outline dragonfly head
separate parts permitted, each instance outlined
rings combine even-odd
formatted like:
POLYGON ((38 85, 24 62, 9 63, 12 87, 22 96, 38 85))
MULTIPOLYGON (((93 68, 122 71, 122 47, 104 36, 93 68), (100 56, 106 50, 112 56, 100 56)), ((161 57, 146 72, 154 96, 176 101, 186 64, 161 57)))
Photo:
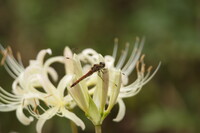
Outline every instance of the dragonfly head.
POLYGON ((105 67, 105 63, 103 62, 98 63, 100 64, 94 64, 92 68, 91 69, 92 72, 95 72, 100 70, 104 68, 105 67))
POLYGON ((104 62, 100 62, 99 65, 102 67, 100 68, 104 68, 105 67, 105 63, 104 62))

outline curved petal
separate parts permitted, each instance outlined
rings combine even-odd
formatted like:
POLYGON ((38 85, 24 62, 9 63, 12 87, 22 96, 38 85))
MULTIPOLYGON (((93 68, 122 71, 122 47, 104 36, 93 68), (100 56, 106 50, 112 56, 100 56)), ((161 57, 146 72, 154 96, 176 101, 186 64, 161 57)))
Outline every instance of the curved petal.
POLYGON ((81 54, 78 55, 80 60, 84 62, 88 62, 92 64, 94 64, 98 63, 98 56, 99 56, 97 52, 94 50, 90 48, 83 50, 81 54))
POLYGON ((83 131, 85 129, 85 125, 82 120, 73 113, 69 111, 66 109, 62 108, 61 111, 64 116, 69 119, 73 121, 76 125, 81 127, 83 131))
POLYGON ((125 115, 125 111, 126 109, 125 104, 122 99, 118 99, 119 109, 118 113, 115 119, 112 120, 116 122, 117 122, 121 121, 124 117, 125 115))
POLYGON ((38 77, 38 81, 46 92, 50 94, 53 94, 56 90, 55 86, 54 86, 48 78, 44 75, 39 75, 38 77))
POLYGON ((59 108, 53 107, 55 108, 52 108, 48 110, 43 114, 40 116, 41 118, 40 117, 36 125, 36 129, 37 133, 41 133, 42 132, 42 128, 44 124, 47 120, 51 118, 57 113, 58 109, 59 108))
POLYGON ((70 86, 72 83, 73 77, 75 76, 71 75, 67 75, 63 77, 60 81, 58 85, 57 89, 59 92, 61 97, 62 96, 63 97, 64 96, 64 92, 67 86, 70 86))
POLYGON ((18 119, 22 124, 27 125, 28 125, 34 120, 33 117, 28 117, 24 115, 26 114, 24 114, 22 106, 18 106, 17 110, 16 111, 16 115, 18 119))
POLYGON ((12 92, 16 95, 20 96, 23 95, 24 91, 19 85, 18 87, 19 79, 18 77, 13 83, 12 86, 12 92))
POLYGON ((72 74, 73 72, 73 61, 71 60, 73 56, 73 54, 69 47, 65 47, 64 52, 64 57, 67 59, 64 61, 65 69, 66 74, 72 74))
POLYGON ((50 66, 47 70, 48 74, 49 73, 55 83, 58 79, 58 75, 55 69, 51 67, 50 66))
POLYGON ((38 55, 36 59, 38 61, 41 63, 43 63, 43 61, 44 57, 47 53, 51 55, 52 53, 51 49, 44 49, 46 50, 41 50, 38 54, 38 55))
POLYGON ((57 56, 55 57, 49 58, 49 59, 45 61, 44 65, 44 69, 47 70, 47 67, 48 69, 50 65, 56 62, 63 63, 64 63, 65 59, 63 56, 57 56))

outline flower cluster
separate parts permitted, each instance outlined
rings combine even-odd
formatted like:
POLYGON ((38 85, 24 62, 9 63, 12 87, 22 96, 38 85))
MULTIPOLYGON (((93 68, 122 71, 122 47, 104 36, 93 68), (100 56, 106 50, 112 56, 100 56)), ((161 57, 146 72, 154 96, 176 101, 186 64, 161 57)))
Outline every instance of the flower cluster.
POLYGON ((22 63, 21 58, 15 59, 10 48, 3 48, 0 44, 1 53, 3 57, 1 62, 7 71, 14 79, 12 86, 12 93, 8 92, 0 87, 0 111, 5 112, 12 111, 16 111, 16 115, 20 122, 25 125, 29 125, 34 119, 38 119, 36 127, 37 132, 41 133, 44 123, 55 115, 68 118, 83 129, 85 128, 83 121, 74 113, 72 111, 75 106, 78 106, 92 122, 95 125, 101 125, 103 121, 110 112, 114 105, 117 103, 119 104, 119 111, 117 116, 113 121, 118 121, 122 120, 125 114, 125 105, 123 101, 124 98, 131 97, 137 94, 141 89, 155 74, 159 68, 160 64, 151 75, 151 67, 145 69, 144 56, 141 56, 144 40, 140 41, 137 39, 134 47, 129 58, 127 59, 129 44, 127 44, 125 49, 121 55, 118 61, 116 61, 118 42, 118 40, 115 40, 115 46, 112 55, 103 56, 92 49, 86 49, 78 54, 74 54, 67 46, 64 50, 64 54, 60 56, 51 57, 45 60, 43 59, 47 54, 51 54, 51 49, 42 50, 39 52, 35 60, 31 60, 28 66, 24 67, 22 63), (53 63, 60 63, 64 65, 65 70, 65 75, 59 79, 58 73, 52 66, 53 63), (137 71, 137 79, 132 83, 128 83, 129 76, 135 67, 137 71), (105 67, 99 70, 93 71, 91 69, 94 65, 98 65, 100 62, 105 63, 105 67), (91 75, 83 75, 89 71, 91 75), (25 112, 29 112, 29 116, 25 115, 25 112))

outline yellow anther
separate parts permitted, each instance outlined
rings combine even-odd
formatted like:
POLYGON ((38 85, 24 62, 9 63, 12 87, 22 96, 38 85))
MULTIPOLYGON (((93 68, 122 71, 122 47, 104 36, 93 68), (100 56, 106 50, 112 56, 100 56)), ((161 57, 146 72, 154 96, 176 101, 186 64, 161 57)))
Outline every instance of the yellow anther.
POLYGON ((126 42, 126 47, 129 47, 130 43, 128 42, 126 42))
POLYGON ((140 38, 138 37, 136 37, 136 42, 139 42, 140 38))
POLYGON ((3 57, 2 56, 1 65, 3 65, 5 63, 6 57, 8 54, 7 50, 2 50, 0 51, 3 57))
POLYGON ((7 53, 12 56, 13 56, 13 54, 12 50, 10 46, 9 46, 5 49, 7 49, 7 53))
POLYGON ((144 73, 145 71, 145 64, 142 64, 141 72, 144 73))
POLYGON ((39 110, 38 112, 37 107, 38 106, 36 101, 35 98, 33 99, 34 101, 35 106, 33 111, 37 114, 39 114, 39 110))
POLYGON ((125 52, 125 50, 121 50, 121 54, 124 54, 125 52))
POLYGON ((137 60, 136 67, 137 72, 139 72, 139 66, 140 62, 138 61, 137 60))
POLYGON ((115 38, 114 41, 115 44, 118 44, 118 40, 119 42, 118 38, 115 38))
POLYGON ((147 71, 150 72, 151 71, 153 67, 151 66, 150 65, 147 71))
POLYGON ((140 59, 141 62, 143 62, 145 55, 146 54, 143 54, 140 59))
POLYGON ((18 52, 17 53, 17 57, 18 61, 22 62, 21 54, 18 52))

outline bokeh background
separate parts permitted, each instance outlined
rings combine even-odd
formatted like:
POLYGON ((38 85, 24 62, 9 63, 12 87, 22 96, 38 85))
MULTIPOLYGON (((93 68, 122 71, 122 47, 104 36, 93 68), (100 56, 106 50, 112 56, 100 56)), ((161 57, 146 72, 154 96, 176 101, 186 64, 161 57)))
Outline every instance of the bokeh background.
MULTIPOLYGON (((83 48, 93 48, 104 55, 112 53, 113 45, 113 41, 115 37, 119 38, 120 49, 124 48, 127 41, 134 45, 136 35, 140 37, 145 36, 146 40, 143 52, 146 56, 145 61, 147 65, 157 66, 159 61, 162 61, 162 66, 152 80, 146 85, 145 85, 140 93, 134 97, 125 99, 127 108, 125 117, 121 122, 116 123, 111 120, 116 116, 118 107, 119 106, 115 106, 112 112, 104 122, 103 127, 104 133, 118 133, 122 132, 127 133, 199 133, 200 131, 200 67, 200 0, 153 0, 149 1, 141 0, 103 0, 99 1, 89 0, 84 1, 56 0, 49 1, 33 0, 0 0, 0 43, 4 46, 10 45, 15 53, 18 51, 21 53, 24 64, 27 65, 30 59, 34 59, 38 51, 45 48, 51 48, 53 51, 53 55, 61 55, 65 46, 68 46, 76 52, 80 52, 83 48)), ((11 131, 16 131, 22 133, 35 133, 35 122, 28 126, 22 125, 17 119, 14 112, 4 113, 0 111, 0 133, 7 133, 11 131)), ((43 129, 44 133, 71 133, 68 119, 63 119, 59 117, 55 117, 46 123, 43 129)), ((3 68, 5 67, 0 67, 0 86, 9 91, 11 90, 12 79, 3 68)), ((86 131, 78 131, 81 133, 94 133, 93 125, 83 116, 83 112, 76 109, 77 114, 81 117, 86 124, 86 131)), ((134 72, 130 79, 133 81, 135 77, 134 72)))

